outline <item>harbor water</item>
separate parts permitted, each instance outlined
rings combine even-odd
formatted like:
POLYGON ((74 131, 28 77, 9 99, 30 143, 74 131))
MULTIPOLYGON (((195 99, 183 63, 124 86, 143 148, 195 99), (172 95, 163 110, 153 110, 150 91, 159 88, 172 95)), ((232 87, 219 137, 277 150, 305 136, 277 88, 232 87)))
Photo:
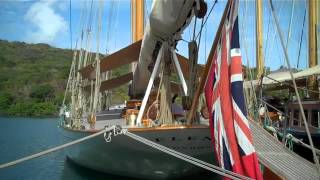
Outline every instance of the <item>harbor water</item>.
MULTIPOLYGON (((61 135, 58 125, 58 118, 47 118, 43 119, 35 118, 14 118, 0 117, 0 164, 1 164, 39 152, 61 144, 66 143, 67 139, 61 135)), ((99 172, 82 167, 81 167, 66 159, 65 151, 61 150, 32 160, 10 167, 4 169, 0 169, 0 180, 8 180, 25 179, 23 180, 64 179, 69 180, 71 179, 80 180, 108 179, 127 180, 130 178, 116 176, 99 172)), ((210 174, 202 174, 191 178, 204 179, 211 179, 210 174)))

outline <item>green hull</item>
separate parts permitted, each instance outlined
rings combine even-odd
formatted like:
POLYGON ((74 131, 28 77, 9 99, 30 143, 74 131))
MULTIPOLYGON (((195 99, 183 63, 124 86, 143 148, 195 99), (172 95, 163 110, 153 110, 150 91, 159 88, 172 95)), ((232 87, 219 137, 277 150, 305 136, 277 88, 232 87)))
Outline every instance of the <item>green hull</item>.
MULTIPOLYGON (((112 137, 112 141, 107 144, 102 135, 66 149, 68 158, 80 165, 92 169, 110 174, 125 176, 143 179, 169 179, 182 177, 201 173, 206 170, 152 148, 127 136, 123 135, 112 137)), ((210 137, 209 129, 200 128, 200 129, 193 128, 191 129, 175 129, 156 131, 147 131, 133 132, 136 134, 175 150, 205 161, 212 164, 215 164, 214 152, 210 137)), ((87 136, 93 132, 79 132, 61 128, 64 136, 72 140, 87 136)))

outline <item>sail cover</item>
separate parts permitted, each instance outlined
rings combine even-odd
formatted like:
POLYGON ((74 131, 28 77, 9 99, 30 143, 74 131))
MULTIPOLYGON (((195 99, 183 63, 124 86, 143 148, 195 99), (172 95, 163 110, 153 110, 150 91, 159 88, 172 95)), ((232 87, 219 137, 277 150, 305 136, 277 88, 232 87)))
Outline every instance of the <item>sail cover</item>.
POLYGON ((222 30, 219 43, 214 53, 213 60, 208 75, 205 87, 205 93, 208 109, 211 110, 210 117, 210 122, 211 134, 214 145, 217 158, 221 167, 239 174, 247 176, 254 179, 262 179, 262 176, 259 167, 256 153, 253 144, 253 140, 247 117, 244 100, 243 90, 242 69, 242 65, 239 41, 239 37, 237 11, 237 7, 238 1, 233 0, 232 2, 227 15, 227 19, 222 30))
MULTIPOLYGON (((262 83, 264 85, 269 85, 276 84, 281 82, 292 81, 289 70, 287 71, 280 72, 274 73, 272 73, 263 78, 262 83)), ((301 79, 314 75, 320 75, 320 65, 318 65, 313 67, 294 73, 293 74, 293 75, 296 80, 301 79)), ((250 88, 252 84, 254 86, 258 85, 259 80, 253 80, 251 81, 246 81, 245 84, 245 88, 250 88)))
POLYGON ((162 42, 166 41, 170 43, 174 43, 180 39, 183 31, 189 24, 193 16, 193 10, 194 0, 190 0, 186 1, 178 0, 175 1, 171 0, 160 0, 156 1, 153 1, 152 7, 148 21, 145 28, 145 33, 143 39, 138 63, 134 73, 132 85, 132 92, 136 94, 144 94, 146 88, 151 75, 151 73, 148 69, 148 67, 152 61, 154 52, 160 48, 162 42))

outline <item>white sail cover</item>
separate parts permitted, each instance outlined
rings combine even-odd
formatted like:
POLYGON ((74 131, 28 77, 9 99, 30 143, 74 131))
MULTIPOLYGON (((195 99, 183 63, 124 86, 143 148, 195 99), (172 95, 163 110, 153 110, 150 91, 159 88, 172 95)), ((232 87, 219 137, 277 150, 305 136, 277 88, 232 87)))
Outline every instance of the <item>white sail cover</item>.
POLYGON ((150 15, 149 20, 146 25, 145 32, 142 43, 139 57, 139 61, 135 70, 134 73, 132 85, 132 92, 135 94, 143 94, 146 88, 151 74, 148 67, 152 60, 152 55, 156 47, 157 42, 161 43, 164 41, 174 42, 180 39, 181 35, 183 31, 189 24, 193 16, 193 8, 194 0, 155 0, 152 5, 152 9, 150 15))
MULTIPOLYGON (((283 72, 273 73, 268 75, 268 77, 264 77, 263 80, 263 85, 268 85, 275 84, 280 82, 291 81, 290 71, 285 71, 283 72)), ((313 75, 320 75, 320 66, 318 65, 313 67, 293 74, 294 78, 297 79, 298 79, 313 75)), ((251 85, 256 86, 258 83, 257 79, 252 81, 246 81, 244 87, 249 88, 251 85)))

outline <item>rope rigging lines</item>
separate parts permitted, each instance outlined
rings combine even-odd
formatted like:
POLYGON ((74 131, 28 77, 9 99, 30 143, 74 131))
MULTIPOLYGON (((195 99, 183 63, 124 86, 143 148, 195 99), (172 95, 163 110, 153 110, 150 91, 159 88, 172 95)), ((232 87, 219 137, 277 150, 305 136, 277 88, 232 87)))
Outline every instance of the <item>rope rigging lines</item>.
POLYGON ((100 131, 92 134, 70 142, 51 148, 47 150, 18 159, 4 164, 0 164, 0 169, 1 169, 13 166, 48 154, 83 142, 101 135, 103 135, 104 140, 108 143, 112 142, 112 136, 125 135, 129 137, 146 145, 168 154, 175 157, 192 164, 210 171, 220 175, 227 178, 240 180, 243 179, 250 180, 250 178, 224 169, 214 165, 208 163, 201 160, 174 150, 149 140, 145 138, 130 132, 126 128, 122 128, 119 126, 109 126, 111 127, 106 127, 100 131))
POLYGON ((285 57, 286 62, 289 69, 290 74, 294 87, 295 92, 299 105, 299 106, 304 124, 306 132, 307 132, 309 142, 312 148, 312 152, 314 161, 316 164, 317 169, 319 170, 319 161, 317 157, 315 152, 313 142, 310 133, 308 125, 304 111, 302 106, 301 99, 299 93, 297 89, 297 85, 296 84, 295 79, 291 70, 291 66, 289 60, 288 54, 285 48, 284 42, 280 29, 278 20, 275 14, 275 11, 271 0, 269 0, 269 6, 272 13, 272 16, 277 28, 277 31, 280 37, 282 50, 284 51, 285 57))
POLYGON ((303 19, 302 30, 300 38, 299 47, 297 48, 299 48, 298 52, 297 63, 296 67, 299 68, 300 57, 301 53, 301 49, 302 43, 304 32, 305 22, 307 9, 305 5, 304 17, 303 19))
POLYGON ((70 39, 70 49, 72 50, 73 49, 73 45, 71 44, 73 44, 72 33, 72 2, 71 1, 73 0, 69 0, 69 25, 70 39))

